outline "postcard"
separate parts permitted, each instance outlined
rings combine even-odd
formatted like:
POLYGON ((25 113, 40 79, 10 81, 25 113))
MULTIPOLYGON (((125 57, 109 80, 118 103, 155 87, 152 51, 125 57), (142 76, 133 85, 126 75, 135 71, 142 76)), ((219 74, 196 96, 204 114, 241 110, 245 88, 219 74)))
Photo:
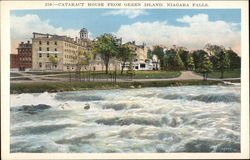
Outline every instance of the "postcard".
POLYGON ((1 1, 1 137, 2 159, 8 159, 193 159, 249 159, 249 32, 248 1, 120 1, 1 1))

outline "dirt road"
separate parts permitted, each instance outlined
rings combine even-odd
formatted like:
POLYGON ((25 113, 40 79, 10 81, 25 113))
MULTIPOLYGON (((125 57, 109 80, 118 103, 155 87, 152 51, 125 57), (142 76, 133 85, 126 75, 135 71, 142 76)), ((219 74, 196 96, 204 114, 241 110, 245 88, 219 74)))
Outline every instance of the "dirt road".
MULTIPOLYGON (((18 72, 19 76, 13 77, 11 77, 11 83, 38 83, 45 82, 43 83, 50 82, 65 82, 69 81, 69 78, 57 77, 58 74, 42 75, 36 75, 30 74, 23 72, 18 72)), ((203 78, 203 77, 191 71, 182 71, 180 77, 161 79, 157 78, 151 79, 133 79, 132 81, 159 81, 178 80, 202 80, 203 78)), ((117 82, 122 82, 131 81, 130 79, 123 79, 117 78, 117 82)), ((97 78, 93 80, 96 81, 111 81, 111 79, 99 79, 97 78)), ((239 78, 227 78, 225 79, 222 80, 230 80, 241 79, 239 78)), ((209 78, 207 79, 212 80, 221 80, 223 79, 209 78)), ((74 81, 74 78, 72 78, 72 81, 74 81)), ((63 74, 65 74, 64 72, 63 74)))

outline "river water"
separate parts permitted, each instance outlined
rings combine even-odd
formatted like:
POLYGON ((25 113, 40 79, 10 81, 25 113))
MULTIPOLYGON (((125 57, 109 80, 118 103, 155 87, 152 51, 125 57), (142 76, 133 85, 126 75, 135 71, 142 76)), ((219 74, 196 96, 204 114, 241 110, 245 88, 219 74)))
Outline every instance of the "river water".
POLYGON ((230 86, 192 86, 127 89, 102 90, 80 91, 53 93, 15 94, 11 96, 11 113, 10 117, 11 123, 10 151, 13 152, 119 152, 132 152, 136 153, 145 152, 155 153, 160 152, 240 152, 240 85, 232 85, 230 86))

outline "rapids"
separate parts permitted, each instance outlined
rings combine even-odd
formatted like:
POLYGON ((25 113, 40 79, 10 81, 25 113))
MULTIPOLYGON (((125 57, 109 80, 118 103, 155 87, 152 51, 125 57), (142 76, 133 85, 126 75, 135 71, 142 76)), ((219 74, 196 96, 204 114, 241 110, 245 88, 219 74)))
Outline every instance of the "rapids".
POLYGON ((11 95, 10 136, 10 152, 17 152, 111 152, 152 152, 240 152, 240 85, 232 85, 230 86, 192 86, 127 89, 76 91, 68 92, 52 93, 16 94, 11 95))

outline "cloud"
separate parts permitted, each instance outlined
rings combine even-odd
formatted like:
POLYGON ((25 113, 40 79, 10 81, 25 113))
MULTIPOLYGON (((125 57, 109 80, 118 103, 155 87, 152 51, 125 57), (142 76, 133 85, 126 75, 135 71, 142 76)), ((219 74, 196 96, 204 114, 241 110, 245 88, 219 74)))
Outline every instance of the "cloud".
POLYGON ((111 15, 115 16, 117 15, 128 16, 128 18, 132 19, 137 17, 141 15, 148 15, 148 12, 144 11, 146 10, 140 9, 118 9, 110 11, 109 11, 102 14, 106 16, 107 15, 111 15))
POLYGON ((171 46, 174 45, 187 47, 189 49, 202 49, 205 45, 207 43, 222 45, 226 47, 230 47, 236 51, 240 54, 240 37, 239 24, 222 21, 209 21, 208 15, 204 14, 197 14, 199 15, 189 16, 187 15, 177 19, 176 21, 187 24, 186 26, 182 26, 170 25, 165 21, 143 22, 136 22, 132 24, 128 25, 121 25, 117 32, 112 33, 115 35, 123 38, 123 42, 132 41, 134 40, 138 43, 142 43, 144 42, 148 45, 154 45, 159 44, 167 46, 171 46))
POLYGON ((34 32, 43 33, 55 34, 60 35, 65 35, 73 38, 75 37, 79 37, 79 30, 71 29, 64 29, 61 27, 54 27, 53 25, 49 24, 49 20, 41 20, 39 16, 38 15, 30 14, 26 14, 28 15, 21 16, 11 15, 10 23, 11 33, 11 44, 12 48, 11 49, 11 53, 15 53, 17 52, 16 49, 18 47, 18 43, 20 43, 20 41, 24 41, 31 40, 33 31, 34 32))

